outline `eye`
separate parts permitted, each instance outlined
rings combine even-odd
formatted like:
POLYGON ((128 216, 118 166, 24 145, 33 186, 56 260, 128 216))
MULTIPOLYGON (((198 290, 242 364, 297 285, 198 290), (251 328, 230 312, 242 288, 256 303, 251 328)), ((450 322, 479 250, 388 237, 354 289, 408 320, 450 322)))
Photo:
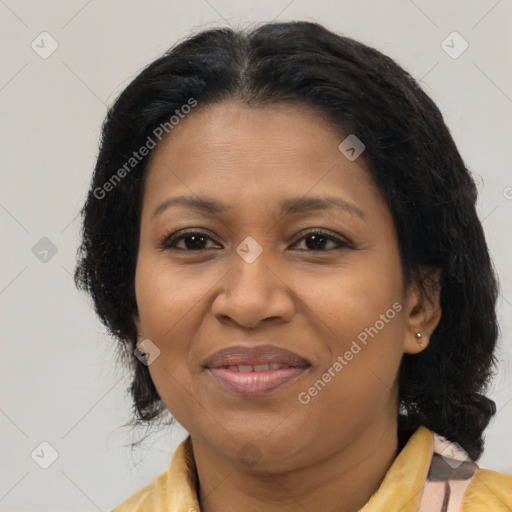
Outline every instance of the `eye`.
POLYGON ((307 233, 298 240, 298 242, 305 241, 306 249, 307 250, 319 252, 325 252, 342 248, 351 248, 350 244, 344 240, 321 230, 314 230, 307 233), (325 249, 325 247, 328 243, 335 244, 335 247, 330 249, 325 249))
MULTIPOLYGON (((182 231, 178 237, 176 233, 166 236, 159 245, 162 250, 173 249, 190 252, 191 251, 197 252, 209 249, 205 246, 208 241, 214 241, 208 234, 198 231, 182 231), (181 242, 183 242, 181 247, 177 245, 181 242)), ((351 248, 350 244, 344 240, 321 230, 313 230, 303 235, 294 245, 301 241, 306 241, 306 249, 298 249, 303 250, 319 252, 325 252, 342 248, 351 248), (334 248, 328 249, 324 247, 330 243, 334 244, 334 248)))
POLYGON ((206 233, 195 231, 189 231, 183 232, 182 230, 182 234, 176 237, 176 233, 166 237, 160 245, 160 249, 173 249, 187 251, 199 251, 206 250, 205 244, 208 240, 213 241, 206 233), (183 241, 182 247, 178 247, 178 243, 183 241))

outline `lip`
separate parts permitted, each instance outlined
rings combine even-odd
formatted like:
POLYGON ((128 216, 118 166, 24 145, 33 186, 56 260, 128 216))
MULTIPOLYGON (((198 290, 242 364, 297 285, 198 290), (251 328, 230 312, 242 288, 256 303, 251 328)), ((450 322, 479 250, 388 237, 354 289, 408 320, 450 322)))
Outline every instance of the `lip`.
POLYGON ((238 395, 247 396, 259 396, 273 391, 287 383, 298 378, 301 374, 307 371, 308 367, 291 367, 276 370, 245 372, 239 372, 221 368, 217 368, 207 369, 213 379, 226 389, 238 395))
POLYGON ((312 365, 300 355, 280 347, 269 345, 251 347, 236 346, 221 350, 215 353, 206 360, 204 367, 217 383, 235 394, 247 396, 256 396, 268 393, 296 379, 312 365), (287 367, 271 370, 235 371, 232 366, 245 366, 264 365, 267 364, 279 364, 287 367))
POLYGON ((249 346, 238 345, 217 351, 204 362, 203 366, 209 368, 226 368, 230 366, 243 365, 249 365, 270 364, 275 363, 295 367, 303 367, 311 365, 308 361, 299 355, 291 351, 278 346, 270 345, 249 346))

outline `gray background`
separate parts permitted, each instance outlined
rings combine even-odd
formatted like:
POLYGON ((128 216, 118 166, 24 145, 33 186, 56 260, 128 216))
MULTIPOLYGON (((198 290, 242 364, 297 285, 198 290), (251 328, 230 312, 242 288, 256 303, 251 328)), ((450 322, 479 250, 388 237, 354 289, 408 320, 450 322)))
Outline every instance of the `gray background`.
MULTIPOLYGON (((508 435, 512 426, 511 269, 510 238, 512 185, 510 171, 512 52, 511 32, 512 4, 511 0, 451 1, 399 0, 387 1, 269 0, 256 2, 225 0, 154 1, 119 0, 28 1, 0 0, 1 30, 0 108, 2 117, 0 211, 2 242, 0 285, 2 340, 0 414, 0 511, 107 511, 158 476, 168 465, 172 451, 185 434, 179 427, 157 433, 133 452, 124 445, 133 439, 128 430, 118 428, 129 419, 128 382, 115 362, 113 343, 95 316, 87 298, 75 290, 72 279, 79 228, 78 212, 84 199, 95 160, 100 126, 108 106, 139 70, 192 30, 229 24, 239 28, 258 21, 316 20, 337 31, 380 49, 410 71, 439 106, 465 160, 476 175, 480 192, 478 207, 502 286, 499 311, 502 332, 499 355, 500 367, 491 392, 499 411, 487 432, 487 445, 479 465, 512 474, 512 444, 508 435), (455 30, 470 44, 458 58, 450 57, 440 44, 455 30), (34 40, 40 52, 51 49, 49 36, 38 36, 46 30, 59 46, 46 60, 30 46, 34 40), (46 440, 59 455, 47 470, 38 465, 50 462, 52 449, 38 446, 46 440)), ((448 39, 453 51, 461 50, 460 41, 448 39)))

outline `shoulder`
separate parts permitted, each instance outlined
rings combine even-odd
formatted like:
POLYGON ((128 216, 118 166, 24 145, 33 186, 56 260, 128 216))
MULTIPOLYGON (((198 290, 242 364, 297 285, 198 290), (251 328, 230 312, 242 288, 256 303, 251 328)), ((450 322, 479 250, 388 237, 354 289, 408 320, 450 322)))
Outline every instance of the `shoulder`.
POLYGON ((510 512, 512 509, 512 475, 484 469, 478 469, 475 473, 465 493, 461 510, 465 512, 480 512, 483 510, 497 512, 510 512))
POLYGON ((173 455, 169 467, 153 481, 141 489, 113 510, 111 512, 153 512, 157 510, 170 510, 183 511, 199 509, 196 491, 197 477, 190 436, 178 446, 173 455))

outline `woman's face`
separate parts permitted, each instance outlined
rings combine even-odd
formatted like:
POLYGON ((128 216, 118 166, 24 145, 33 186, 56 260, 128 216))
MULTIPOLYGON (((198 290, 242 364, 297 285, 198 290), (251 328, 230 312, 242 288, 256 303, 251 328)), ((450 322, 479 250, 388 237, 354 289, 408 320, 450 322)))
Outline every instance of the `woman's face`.
POLYGON ((200 108, 181 121, 155 149, 149 163, 141 221, 140 244, 136 271, 137 327, 156 355, 148 369, 165 406, 196 442, 236 463, 258 464, 258 468, 286 469, 308 464, 350 444, 365 431, 386 432, 397 425, 397 373, 402 354, 420 350, 414 339, 414 298, 405 292, 396 234, 391 215, 360 158, 351 161, 337 148, 345 138, 308 107, 285 105, 254 107, 231 101, 200 108))

